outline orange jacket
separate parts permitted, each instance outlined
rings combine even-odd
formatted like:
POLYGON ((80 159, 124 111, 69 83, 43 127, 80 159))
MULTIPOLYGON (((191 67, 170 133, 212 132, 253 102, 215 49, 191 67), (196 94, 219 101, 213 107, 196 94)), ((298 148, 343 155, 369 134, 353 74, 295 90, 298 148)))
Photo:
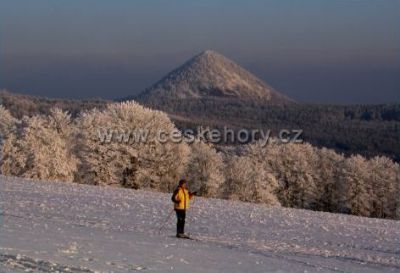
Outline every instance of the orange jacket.
POLYGON ((190 192, 186 189, 182 187, 178 187, 174 193, 174 200, 177 202, 174 202, 174 209, 176 209, 185 210, 189 208, 189 203, 192 198, 193 198, 193 194, 189 193, 190 192))

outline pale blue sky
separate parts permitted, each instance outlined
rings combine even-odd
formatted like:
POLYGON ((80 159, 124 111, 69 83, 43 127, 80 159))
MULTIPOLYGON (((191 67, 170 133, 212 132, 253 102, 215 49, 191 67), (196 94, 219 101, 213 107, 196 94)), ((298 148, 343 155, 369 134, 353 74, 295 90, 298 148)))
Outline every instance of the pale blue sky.
POLYGON ((55 97, 98 97, 111 98, 127 96, 141 91, 175 67, 202 50, 213 49, 233 59, 282 92, 298 100, 312 102, 355 103, 399 102, 400 76, 400 1, 396 0, 300 0, 241 1, 231 0, 173 1, 131 0, 121 1, 87 0, 43 1, 1 0, 0 8, 0 87, 20 92, 55 97))

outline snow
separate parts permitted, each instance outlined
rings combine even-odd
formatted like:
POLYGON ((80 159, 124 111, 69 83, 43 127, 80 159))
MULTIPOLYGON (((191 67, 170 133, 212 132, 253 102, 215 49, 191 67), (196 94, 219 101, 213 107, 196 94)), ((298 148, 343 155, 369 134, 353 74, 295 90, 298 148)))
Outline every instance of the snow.
POLYGON ((0 176, 0 272, 204 272, 400 272, 400 221, 376 219, 295 209, 291 209, 214 199, 196 198, 188 212, 187 221, 187 231, 200 241, 175 239, 175 215, 170 216, 164 229, 159 230, 172 209, 170 194, 105 187, 100 187, 57 182, 31 181, 0 176))

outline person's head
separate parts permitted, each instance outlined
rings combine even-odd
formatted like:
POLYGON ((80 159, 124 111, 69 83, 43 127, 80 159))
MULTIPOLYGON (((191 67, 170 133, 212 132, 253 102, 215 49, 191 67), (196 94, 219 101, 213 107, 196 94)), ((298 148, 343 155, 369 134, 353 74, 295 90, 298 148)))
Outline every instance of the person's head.
POLYGON ((179 182, 179 186, 185 188, 187 188, 187 181, 185 179, 181 179, 179 182))

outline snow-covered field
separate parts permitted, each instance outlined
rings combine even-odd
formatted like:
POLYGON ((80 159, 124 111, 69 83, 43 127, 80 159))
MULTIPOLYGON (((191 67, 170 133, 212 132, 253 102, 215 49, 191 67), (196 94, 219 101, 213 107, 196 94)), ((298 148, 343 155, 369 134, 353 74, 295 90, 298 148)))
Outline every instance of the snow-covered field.
POLYGON ((0 177, 0 272, 132 272, 136 271, 151 272, 349 272, 400 272, 400 221, 382 220, 294 209, 275 208, 239 202, 198 198, 193 202, 187 218, 187 231, 200 240, 194 241, 174 238, 175 230, 175 215, 171 217, 163 230, 159 230, 172 208, 169 194, 63 183, 24 181, 20 179, 0 177))

